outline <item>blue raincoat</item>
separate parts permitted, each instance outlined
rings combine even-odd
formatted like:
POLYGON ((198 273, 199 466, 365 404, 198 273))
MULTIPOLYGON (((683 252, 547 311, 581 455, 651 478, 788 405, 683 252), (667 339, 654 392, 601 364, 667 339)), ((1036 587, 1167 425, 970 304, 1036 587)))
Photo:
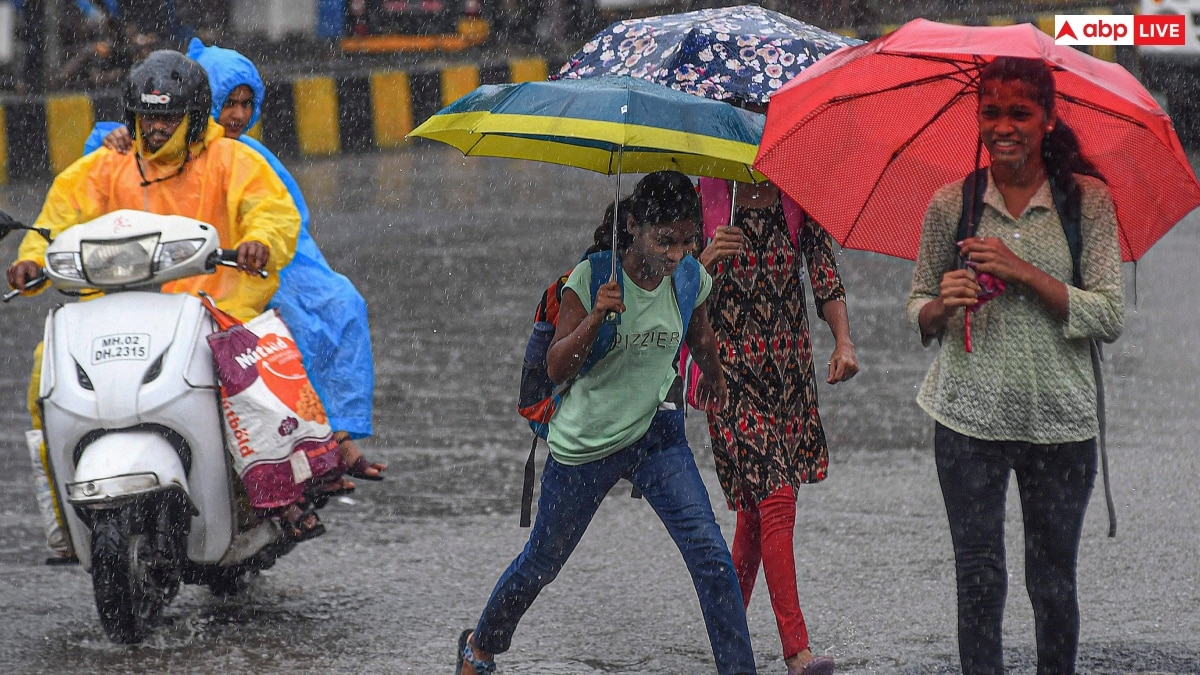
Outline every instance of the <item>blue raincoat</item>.
MULTIPOLYGON (((331 428, 359 438, 373 434, 374 367, 365 301, 349 279, 331 269, 309 232, 309 211, 297 183, 275 155, 258 141, 243 134, 239 140, 258 151, 268 162, 288 189, 301 218, 301 228, 294 259, 280 274, 280 286, 267 308, 277 308, 290 329, 303 356, 309 377, 326 410, 331 428)), ((201 64, 208 73, 212 92, 212 118, 218 118, 225 101, 236 86, 248 85, 253 93, 254 109, 247 128, 253 126, 260 116, 265 87, 257 70, 250 60, 237 51, 216 47, 206 47, 197 39, 192 39, 187 55, 201 64)), ((103 122, 96 125, 85 145, 84 154, 94 151, 117 123, 103 122)))

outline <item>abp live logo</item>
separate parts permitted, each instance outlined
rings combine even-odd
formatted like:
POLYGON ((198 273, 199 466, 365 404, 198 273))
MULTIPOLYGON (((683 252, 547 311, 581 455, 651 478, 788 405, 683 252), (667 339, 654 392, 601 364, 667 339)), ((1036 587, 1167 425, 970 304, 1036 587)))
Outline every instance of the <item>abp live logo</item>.
POLYGON ((1056 15, 1055 44, 1066 45, 1092 45, 1181 46, 1186 45, 1186 18, 1182 15, 1056 15))

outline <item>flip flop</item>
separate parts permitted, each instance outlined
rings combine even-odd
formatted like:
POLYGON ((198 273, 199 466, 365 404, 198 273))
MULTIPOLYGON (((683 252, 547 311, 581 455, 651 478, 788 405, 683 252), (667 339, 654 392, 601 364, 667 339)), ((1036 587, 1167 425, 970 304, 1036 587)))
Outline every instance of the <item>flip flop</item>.
POLYGON ((456 652, 456 666, 455 675, 463 675, 463 671, 464 665, 470 665, 475 671, 477 675, 489 675, 495 672, 496 666, 494 661, 486 661, 475 659, 473 653, 468 644, 468 640, 474 629, 465 629, 460 635, 458 639, 458 644, 456 652))
POLYGON ((367 469, 374 468, 378 471, 382 472, 386 465, 381 468, 375 463, 368 461, 364 456, 360 455, 358 459, 347 469, 346 474, 359 479, 371 481, 381 481, 386 478, 381 473, 374 475, 366 473, 367 469))
POLYGON ((456 663, 455 675, 462 675, 463 671, 464 661, 463 656, 468 646, 467 642, 473 630, 471 629, 464 629, 461 633, 458 639, 455 655, 455 665, 456 663))
POLYGON ((302 500, 294 505, 299 507, 299 511, 294 519, 289 519, 286 515, 287 506, 281 509, 278 515, 278 521, 283 531, 284 539, 292 543, 299 543, 325 534, 326 528, 320 521, 312 501, 302 500), (304 522, 312 523, 306 526, 304 522))
POLYGON ((320 509, 327 505, 330 499, 336 497, 350 494, 355 492, 356 488, 355 484, 347 482, 342 476, 334 481, 311 487, 305 491, 305 498, 311 501, 315 508, 320 509))
POLYGON ((339 446, 339 451, 344 458, 348 453, 343 449, 349 447, 354 453, 358 453, 358 457, 352 462, 347 462, 348 466, 346 474, 356 478, 371 481, 381 481, 385 479, 381 472, 386 469, 386 465, 368 461, 348 433, 344 432, 337 432, 333 435, 339 446), (379 473, 375 475, 368 474, 367 470, 373 468, 379 473))

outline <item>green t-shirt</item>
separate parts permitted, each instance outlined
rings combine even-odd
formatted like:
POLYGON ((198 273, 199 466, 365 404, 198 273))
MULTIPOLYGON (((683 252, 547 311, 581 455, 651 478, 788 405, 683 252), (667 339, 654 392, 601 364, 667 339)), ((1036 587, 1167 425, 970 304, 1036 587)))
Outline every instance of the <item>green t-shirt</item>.
MULTIPOLYGON (((564 396, 549 425, 548 444, 554 458, 565 465, 578 465, 601 459, 631 445, 647 432, 658 407, 665 399, 676 376, 676 359, 685 331, 670 278, 665 278, 653 292, 639 288, 622 269, 625 307, 610 353, 574 383, 564 396)), ((591 310, 591 264, 585 259, 573 270, 565 286, 577 294, 586 312, 591 310)), ((712 287, 711 276, 701 268, 701 283, 696 302, 697 307, 707 299, 712 287)))

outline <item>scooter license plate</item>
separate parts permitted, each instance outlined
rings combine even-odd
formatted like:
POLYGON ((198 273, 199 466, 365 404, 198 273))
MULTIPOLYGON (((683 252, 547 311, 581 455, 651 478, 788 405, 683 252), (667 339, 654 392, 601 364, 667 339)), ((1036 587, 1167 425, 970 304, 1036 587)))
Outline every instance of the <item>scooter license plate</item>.
POLYGON ((150 353, 150 334, 122 333, 94 338, 92 344, 92 357, 91 361, 93 365, 116 360, 148 360, 150 353))

